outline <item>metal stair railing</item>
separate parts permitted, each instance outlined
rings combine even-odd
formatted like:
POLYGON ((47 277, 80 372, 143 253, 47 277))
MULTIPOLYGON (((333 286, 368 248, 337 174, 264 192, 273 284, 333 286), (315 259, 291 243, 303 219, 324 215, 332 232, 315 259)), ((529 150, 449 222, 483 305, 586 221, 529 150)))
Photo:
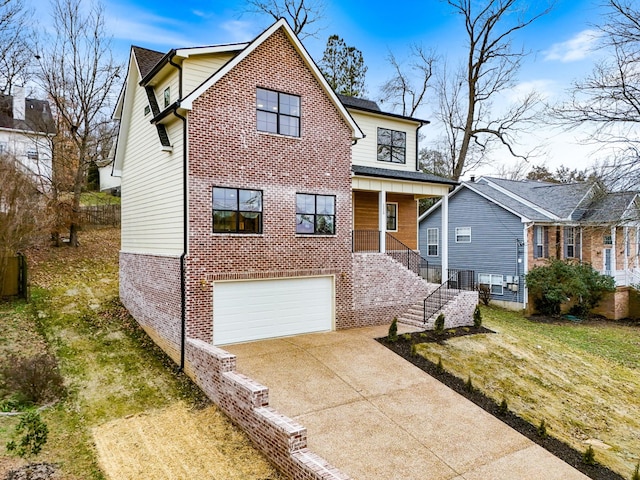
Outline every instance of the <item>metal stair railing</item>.
POLYGON ((426 324, 429 319, 436 313, 442 309, 445 305, 459 294, 463 290, 457 286, 457 282, 447 280, 438 287, 438 288, 423 300, 423 323, 426 324))
POLYGON ((386 244, 385 253, 392 258, 403 265, 409 270, 420 276, 422 266, 426 260, 418 253, 387 232, 386 235, 386 244))

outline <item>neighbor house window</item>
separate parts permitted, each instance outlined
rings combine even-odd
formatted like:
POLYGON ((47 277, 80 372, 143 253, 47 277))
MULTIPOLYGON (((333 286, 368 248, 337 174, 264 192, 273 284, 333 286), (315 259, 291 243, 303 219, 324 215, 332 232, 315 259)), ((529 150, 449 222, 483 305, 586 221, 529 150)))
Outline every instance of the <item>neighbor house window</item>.
POLYGON ((612 236, 611 234, 606 234, 604 235, 603 236, 603 244, 609 246, 613 245, 612 236))
POLYGON ((579 255, 579 229, 572 227, 564 227, 564 243, 565 247, 564 250, 565 258, 577 258, 579 255))
POLYGON ((383 128, 377 128, 377 160, 394 163, 406 164, 406 132, 397 131, 383 128))
POLYGON ((258 190, 250 190, 233 188, 213 187, 213 233, 261 233, 262 229, 262 191, 258 190))
POLYGON ((534 258, 546 258, 548 255, 548 232, 547 227, 541 226, 535 226, 534 229, 534 258))
POLYGON ((169 107, 170 103, 170 87, 167 87, 164 91, 163 95, 164 97, 164 108, 165 108, 169 107))
POLYGON ((386 203, 386 227, 387 231, 397 231, 398 229, 397 217, 398 211, 398 203, 386 203))
POLYGON ((296 233, 303 234, 320 234, 331 235, 335 234, 335 196, 329 195, 303 194, 299 192, 296 196, 296 233))
POLYGON ((39 156, 37 150, 27 150, 26 153, 27 158, 30 160, 38 160, 39 158, 39 156))
POLYGON ((299 96, 258 88, 256 97, 257 119, 257 129, 260 131, 296 137, 300 137, 300 125, 301 109, 299 96))
POLYGON ((498 295, 503 295, 503 276, 494 274, 478 274, 478 282, 480 286, 486 286, 490 290, 491 294, 498 295))
POLYGON ((0 142, 0 154, 7 152, 7 143, 3 142, 0 142))
POLYGON ((439 228, 427 228, 427 256, 438 256, 439 232, 439 228))
POLYGON ((456 243, 471 243, 471 227, 457 227, 455 230, 455 235, 456 243))

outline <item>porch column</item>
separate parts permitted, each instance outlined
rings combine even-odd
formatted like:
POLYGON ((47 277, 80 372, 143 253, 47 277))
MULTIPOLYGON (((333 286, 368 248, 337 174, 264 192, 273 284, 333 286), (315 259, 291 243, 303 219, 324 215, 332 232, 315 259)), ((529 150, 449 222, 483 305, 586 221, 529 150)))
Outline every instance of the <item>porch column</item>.
POLYGON ((382 253, 386 252, 386 191, 382 189, 379 193, 379 204, 378 208, 379 214, 380 248, 380 252, 382 253))
POLYGON ((617 279, 616 250, 617 239, 616 238, 616 226, 612 227, 611 228, 612 245, 611 248, 611 269, 614 279, 617 279))
POLYGON ((442 216, 441 223, 441 229, 442 233, 441 237, 442 249, 441 247, 442 254, 441 258, 442 280, 443 283, 448 280, 448 240, 449 236, 448 231, 448 215, 448 195, 444 195, 442 198, 441 211, 442 216))

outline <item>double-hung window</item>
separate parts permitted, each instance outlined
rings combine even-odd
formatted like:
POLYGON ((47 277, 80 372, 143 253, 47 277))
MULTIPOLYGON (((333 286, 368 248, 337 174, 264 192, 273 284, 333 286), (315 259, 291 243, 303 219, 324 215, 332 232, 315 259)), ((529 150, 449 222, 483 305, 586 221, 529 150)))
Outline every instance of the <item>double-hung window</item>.
POLYGON ((503 295, 503 276, 494 274, 478 274, 478 283, 482 286, 486 286, 492 294, 497 295, 503 295))
POLYGON ((439 236, 439 228, 427 228, 427 256, 438 256, 439 236))
POLYGON ((579 233, 577 229, 573 227, 565 227, 564 232, 565 258, 575 258, 578 256, 577 247, 577 242, 579 239, 579 233))
POLYGON ((386 230, 394 232, 398 230, 398 203, 386 203, 386 230))
POLYGON ((534 258, 544 258, 548 257, 548 228, 545 226, 534 226, 534 243, 534 258))
POLYGON ((455 232, 455 239, 456 243, 471 243, 471 227, 456 227, 455 232))
POLYGON ((603 237, 603 244, 606 246, 611 246, 613 245, 613 241, 612 236, 611 234, 604 234, 603 237))
POLYGON ((316 234, 331 235, 335 234, 335 196, 331 195, 322 195, 298 193, 296 196, 296 233, 303 234, 316 234))
POLYGON ((257 122, 257 130, 260 131, 296 137, 300 137, 300 122, 301 112, 300 97, 298 96, 270 90, 258 88, 256 96, 257 122))
POLYGON ((406 132, 397 131, 384 128, 377 128, 377 160, 387 162, 405 164, 406 162, 406 132))
POLYGON ((262 232, 262 191, 258 190, 218 187, 213 187, 213 233, 246 233, 253 234, 262 232))

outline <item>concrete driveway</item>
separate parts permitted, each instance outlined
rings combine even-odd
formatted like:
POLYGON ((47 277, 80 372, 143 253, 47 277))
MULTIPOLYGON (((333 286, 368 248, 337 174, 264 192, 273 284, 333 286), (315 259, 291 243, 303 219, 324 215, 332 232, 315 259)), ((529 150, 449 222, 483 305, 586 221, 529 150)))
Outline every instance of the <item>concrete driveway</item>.
POLYGON ((363 480, 382 479, 478 480, 525 479, 567 480, 588 478, 483 410, 376 342, 374 338, 386 335, 388 327, 370 327, 343 331, 305 335, 223 347, 237 356, 238 371, 269 387, 271 406, 307 427, 309 448, 354 479, 363 480))

